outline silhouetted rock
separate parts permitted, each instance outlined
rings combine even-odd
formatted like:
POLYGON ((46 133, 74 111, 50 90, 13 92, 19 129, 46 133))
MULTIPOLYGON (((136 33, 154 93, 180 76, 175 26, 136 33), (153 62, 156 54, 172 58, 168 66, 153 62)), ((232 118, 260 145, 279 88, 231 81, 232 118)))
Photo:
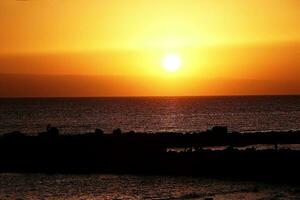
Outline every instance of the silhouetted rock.
POLYGON ((133 131, 129 131, 128 134, 130 135, 134 135, 136 133, 133 131))
POLYGON ((122 133, 122 132, 120 128, 116 128, 118 129, 113 130, 113 134, 116 135, 121 135, 122 133))
POLYGON ((222 135, 224 135, 228 134, 228 128, 227 127, 219 126, 214 126, 211 131, 215 134, 222 135))
POLYGON ((60 135, 58 129, 49 125, 46 131, 38 136, 25 136, 17 132, 7 134, 0 138, 0 172, 43 173, 116 173, 174 175, 180 175, 229 177, 267 179, 300 181, 300 165, 298 161, 300 157, 300 151, 296 150, 273 149, 263 150, 250 149, 242 150, 235 147, 245 147, 256 144, 300 144, 300 132, 247 133, 225 134, 226 130, 220 131, 225 135, 218 136, 211 131, 186 134, 178 133, 137 133, 123 134, 120 129, 113 130, 113 134, 104 134, 100 137, 95 137, 96 132, 103 133, 97 130, 91 134, 60 135), (226 149, 207 149, 207 147, 230 147, 226 149), (167 149, 183 149, 187 151, 167 151, 167 149))
POLYGON ((53 127, 49 124, 47 127, 46 132, 39 133, 39 136, 42 137, 58 137, 59 135, 59 129, 55 127, 53 127))
POLYGON ((98 135, 103 135, 104 133, 105 132, 101 129, 95 129, 95 134, 98 135))
POLYGON ((17 138, 15 139, 27 137, 25 135, 18 131, 13 131, 15 132, 8 133, 3 135, 4 138, 10 138, 14 139, 17 138))
POLYGON ((58 136, 59 134, 59 129, 55 127, 51 127, 49 131, 47 132, 51 135, 54 136, 58 136))

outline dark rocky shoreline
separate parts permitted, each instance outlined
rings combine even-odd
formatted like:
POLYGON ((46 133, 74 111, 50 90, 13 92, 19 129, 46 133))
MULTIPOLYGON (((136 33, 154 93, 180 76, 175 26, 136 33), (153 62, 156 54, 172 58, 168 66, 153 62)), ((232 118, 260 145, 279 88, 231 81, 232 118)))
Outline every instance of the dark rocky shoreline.
POLYGON ((37 173, 110 173, 155 175, 187 175, 196 176, 240 178, 279 181, 300 182, 300 151, 288 149, 279 149, 278 144, 300 144, 300 131, 257 133, 228 133, 227 127, 216 127, 205 132, 195 133, 161 133, 151 134, 130 132, 125 134, 119 129, 114 130, 112 134, 105 134, 98 128, 95 133, 72 135, 60 135, 58 129, 54 127, 48 127, 47 131, 35 136, 27 136, 18 132, 5 134, 0 137, 0 172, 37 173), (235 148, 254 144, 272 144, 275 148, 266 150, 257 150, 253 147, 242 150, 235 148), (223 150, 211 150, 203 148, 212 146, 228 146, 223 150), (182 152, 167 151, 169 148, 183 148, 182 152))

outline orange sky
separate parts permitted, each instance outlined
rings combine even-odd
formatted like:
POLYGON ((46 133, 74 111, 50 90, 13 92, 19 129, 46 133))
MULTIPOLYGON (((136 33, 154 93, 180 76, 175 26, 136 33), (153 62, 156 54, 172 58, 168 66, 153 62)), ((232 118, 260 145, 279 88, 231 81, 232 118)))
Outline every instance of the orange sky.
POLYGON ((254 0, 250 1, 232 0, 223 1, 189 0, 109 0, 30 0, 26 1, 0 0, 0 76, 2 84, 0 88, 0 96, 96 96, 207 95, 284 94, 300 94, 300 2, 296 0, 254 0), (182 67, 174 73, 166 72, 161 65, 163 56, 175 52, 182 60, 182 67))

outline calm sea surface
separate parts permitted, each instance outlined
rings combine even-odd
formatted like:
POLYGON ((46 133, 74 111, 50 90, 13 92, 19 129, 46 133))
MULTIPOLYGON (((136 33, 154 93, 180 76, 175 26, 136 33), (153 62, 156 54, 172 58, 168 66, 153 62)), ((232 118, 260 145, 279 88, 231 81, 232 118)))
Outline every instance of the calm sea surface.
POLYGON ((134 176, 130 176, 124 175, 120 176, 116 175, 50 175, 34 174, 30 175, 10 174, 0 174, 0 200, 11 199, 40 199, 77 200, 81 199, 102 200, 128 200, 142 199, 169 200, 175 200, 188 199, 203 200, 206 198, 212 198, 216 200, 232 199, 233 200, 243 199, 252 200, 282 200, 297 200, 300 196, 300 188, 294 185, 280 185, 263 183, 206 179, 187 177, 134 176))
POLYGON ((161 131, 189 131, 204 130, 216 125, 221 125, 228 126, 231 131, 258 131, 281 130, 300 130, 300 96, 264 96, 256 97, 177 97, 121 98, 51 98, 21 99, 0 99, 0 133, 4 133, 14 131, 19 131, 34 134, 44 130, 48 123, 58 127, 64 133, 84 133, 92 131, 96 128, 100 128, 107 132, 111 132, 111 130, 118 127, 125 131, 131 131, 129 130, 150 132, 161 131))

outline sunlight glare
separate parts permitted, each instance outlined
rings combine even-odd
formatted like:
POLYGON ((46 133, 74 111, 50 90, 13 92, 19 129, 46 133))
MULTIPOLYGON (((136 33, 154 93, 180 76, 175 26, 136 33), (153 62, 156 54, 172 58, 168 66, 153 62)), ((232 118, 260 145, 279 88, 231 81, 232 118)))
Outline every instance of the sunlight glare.
POLYGON ((165 70, 169 72, 175 72, 180 68, 181 64, 181 60, 179 56, 175 54, 170 54, 166 56, 165 56, 163 60, 162 64, 165 70))

